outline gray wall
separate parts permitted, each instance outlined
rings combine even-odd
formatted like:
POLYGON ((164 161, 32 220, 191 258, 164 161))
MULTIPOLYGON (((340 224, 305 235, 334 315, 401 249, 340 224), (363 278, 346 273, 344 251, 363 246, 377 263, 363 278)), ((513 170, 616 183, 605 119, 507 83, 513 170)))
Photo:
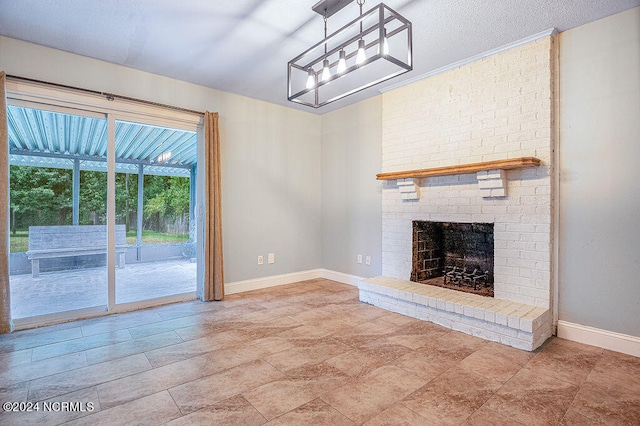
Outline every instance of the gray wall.
POLYGON ((320 116, 152 74, 0 36, 0 68, 10 74, 119 94, 202 111, 218 111, 220 115, 223 194, 223 232, 225 255, 225 282, 231 282, 312 269, 321 268, 321 165, 321 120, 320 116), (268 251, 276 254, 276 263, 268 266, 266 259, 268 251), (265 255, 265 265, 257 266, 257 255, 265 255))
POLYGON ((559 320, 640 337, 640 36, 640 7, 561 33, 560 38, 560 171, 559 199, 560 203, 559 243, 559 320))
POLYGON ((223 147, 223 205, 225 281, 229 282, 321 268, 321 164, 320 117, 256 101, 246 102, 239 99, 230 110, 225 110, 225 120, 221 123, 223 147), (275 254, 275 264, 267 264, 267 255, 270 251, 275 254), (257 266, 257 255, 264 255, 264 265, 257 266))
POLYGON ((381 143, 382 95, 322 116, 322 263, 324 268, 331 270, 363 277, 373 277, 381 274, 381 243, 382 239, 381 202, 381 182, 375 179, 375 175, 381 172, 381 143), (357 264, 357 254, 363 254, 363 264, 357 264), (365 262, 366 256, 371 256, 371 265, 367 266, 365 262))

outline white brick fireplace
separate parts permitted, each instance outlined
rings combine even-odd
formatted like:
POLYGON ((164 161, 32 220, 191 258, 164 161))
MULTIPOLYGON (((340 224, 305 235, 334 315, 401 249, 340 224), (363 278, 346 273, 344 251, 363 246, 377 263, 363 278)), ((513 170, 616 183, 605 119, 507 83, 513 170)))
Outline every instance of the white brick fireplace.
MULTIPOLYGON (((383 173, 487 162, 533 156, 541 161, 539 166, 513 170, 458 174, 418 179, 385 180, 383 186, 382 275, 375 285, 402 287, 397 280, 409 281, 412 264, 412 220, 494 224, 494 284, 495 300, 483 301, 441 293, 443 311, 440 316, 434 311, 426 318, 460 330, 529 350, 535 349, 551 334, 552 210, 553 196, 551 175, 553 140, 553 107, 555 50, 553 37, 546 37, 386 93, 383 97, 383 173), (447 310, 445 304, 452 297, 457 301, 466 300, 477 309, 482 305, 483 313, 473 312, 466 319, 464 306, 447 310), (496 313, 502 309, 505 321, 495 321, 496 313), (512 330, 501 329, 515 324, 512 330)), ((374 280, 360 288, 366 302, 375 303, 374 280)), ((398 292, 383 290, 380 294, 398 292)))

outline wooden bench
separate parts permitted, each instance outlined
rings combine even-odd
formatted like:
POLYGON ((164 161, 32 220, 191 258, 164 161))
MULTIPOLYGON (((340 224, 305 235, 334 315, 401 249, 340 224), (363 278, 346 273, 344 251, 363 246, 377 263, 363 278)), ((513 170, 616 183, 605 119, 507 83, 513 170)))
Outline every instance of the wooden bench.
MULTIPOLYGON (((107 250, 107 231, 105 225, 81 225, 77 226, 29 226, 29 249, 27 253, 28 258, 32 263, 32 276, 35 278, 39 276, 40 268, 39 259, 105 254, 107 250)), ((126 225, 116 225, 116 261, 118 267, 124 267, 126 250, 126 225)))

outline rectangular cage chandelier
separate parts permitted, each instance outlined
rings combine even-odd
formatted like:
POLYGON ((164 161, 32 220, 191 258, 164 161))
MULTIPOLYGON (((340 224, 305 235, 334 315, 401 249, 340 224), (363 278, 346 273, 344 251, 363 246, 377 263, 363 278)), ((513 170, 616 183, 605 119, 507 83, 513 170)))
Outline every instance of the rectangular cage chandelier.
POLYGON ((358 17, 331 34, 327 37, 327 24, 328 18, 354 0, 323 0, 313 6, 313 10, 324 17, 324 39, 289 62, 287 76, 288 100, 311 107, 318 108, 412 70, 412 37, 411 22, 387 6, 381 3, 365 13, 361 12, 365 0, 357 0, 360 12, 358 17))

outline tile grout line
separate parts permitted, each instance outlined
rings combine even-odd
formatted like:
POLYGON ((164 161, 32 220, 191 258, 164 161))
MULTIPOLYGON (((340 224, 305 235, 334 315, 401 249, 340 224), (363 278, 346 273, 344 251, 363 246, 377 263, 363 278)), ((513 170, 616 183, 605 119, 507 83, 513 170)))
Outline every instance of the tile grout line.
MULTIPOLYGON (((205 331, 202 336, 195 339, 189 339, 187 340, 177 332, 181 328, 173 328, 160 333, 156 333, 135 338, 129 333, 131 339, 123 342, 110 343, 98 347, 70 353, 59 355, 61 357, 75 354, 80 352, 84 353, 85 365, 68 370, 65 370, 55 374, 61 374, 69 371, 73 371, 79 368, 97 366, 106 362, 118 361, 133 356, 144 355, 144 360, 149 368, 139 372, 133 373, 104 382, 97 383, 92 386, 84 387, 67 392, 63 394, 45 398, 48 399, 57 399, 61 396, 94 388, 97 399, 101 407, 100 411, 104 411, 102 408, 102 399, 106 396, 98 392, 98 387, 105 384, 117 381, 118 380, 132 377, 139 374, 144 374, 180 362, 185 362, 185 367, 191 364, 188 362, 194 358, 211 356, 211 353, 221 349, 230 349, 229 354, 233 352, 233 347, 244 347, 244 345, 250 345, 246 348, 254 348, 251 350, 256 350, 256 354, 260 354, 257 358, 229 367, 227 367, 222 370, 214 372, 205 376, 200 376, 196 378, 177 385, 170 385, 170 388, 167 383, 163 386, 163 390, 157 391, 150 394, 146 394, 124 402, 120 402, 105 410, 115 409, 129 403, 143 399, 153 395, 156 395, 166 390, 182 416, 175 418, 179 419, 193 413, 202 412, 202 416, 215 415, 208 412, 213 410, 207 410, 203 407, 196 411, 184 414, 182 410, 176 401, 176 396, 171 393, 171 389, 190 383, 214 376, 218 374, 224 374, 230 370, 236 368, 243 369, 245 365, 249 363, 258 361, 263 362, 265 366, 267 365, 275 371, 283 374, 285 378, 291 379, 295 378, 287 374, 286 363, 279 363, 276 361, 281 360, 286 361, 287 354, 282 354, 279 358, 275 358, 270 362, 266 360, 271 356, 282 353, 297 348, 305 348, 305 350, 314 350, 313 348, 319 346, 312 346, 320 344, 323 345, 327 344, 332 345, 339 345, 343 352, 337 353, 317 363, 309 364, 309 360, 303 357, 301 358, 299 362, 307 362, 300 367, 303 368, 308 365, 319 365, 353 351, 367 353, 365 349, 362 345, 368 344, 372 342, 377 342, 375 348, 392 347, 396 346, 401 349, 394 350, 388 349, 392 352, 384 352, 387 354, 383 357, 379 359, 383 361, 380 365, 375 363, 370 365, 367 358, 362 358, 363 361, 357 363, 364 369, 364 375, 353 376, 341 368, 337 368, 345 375, 345 381, 335 387, 331 386, 332 390, 323 391, 320 395, 314 397, 310 400, 274 417, 271 421, 282 417, 287 416, 287 419, 295 418, 297 409, 317 399, 321 400, 325 405, 326 403, 327 410, 333 410, 331 415, 339 415, 359 425, 361 422, 357 421, 346 415, 340 410, 328 402, 325 398, 332 393, 344 386, 352 385, 357 387, 358 378, 364 378, 369 377, 369 381, 367 387, 367 392, 371 391, 368 386, 373 383, 370 377, 374 377, 374 381, 386 376, 384 375, 372 376, 370 375, 381 367, 392 366, 398 368, 398 372, 402 377, 404 373, 399 373, 400 370, 408 374, 417 379, 420 379, 424 384, 413 390, 405 392, 394 392, 393 395, 400 395, 391 405, 387 406, 383 404, 386 407, 380 410, 376 409, 372 411, 372 414, 367 416, 364 422, 366 422, 376 418, 395 406, 401 405, 407 409, 406 415, 409 415, 409 411, 422 418, 428 418, 414 408, 419 408, 422 410, 418 404, 412 409, 403 402, 411 394, 424 386, 428 386, 440 378, 440 382, 443 382, 442 378, 447 374, 458 372, 463 372, 466 374, 473 374, 469 377, 475 377, 488 380, 492 380, 491 376, 492 372, 488 370, 478 369, 474 370, 474 366, 471 362, 461 365, 462 362, 475 354, 486 349, 495 349, 497 354, 503 354, 504 359, 514 363, 514 366, 517 366, 517 370, 511 374, 511 369, 501 369, 497 370, 493 373, 495 377, 505 377, 504 372, 508 371, 511 375, 503 383, 502 379, 496 379, 501 383, 498 388, 485 398, 481 405, 473 410, 469 415, 465 417, 467 421, 475 415, 481 409, 489 410, 497 416, 505 417, 504 413, 489 409, 487 403, 494 398, 510 384, 517 387, 510 390, 517 390, 522 387, 522 379, 518 379, 518 383, 514 384, 514 380, 518 377, 526 377, 532 374, 541 376, 541 384, 551 380, 564 389, 566 385, 572 388, 575 387, 576 391, 570 398, 565 398, 571 395, 565 391, 562 395, 563 404, 558 404, 554 410, 560 417, 559 420, 561 422, 565 419, 577 399, 578 394, 581 392, 585 385, 594 374, 596 368, 600 365, 605 362, 605 352, 603 351, 598 352, 596 351, 583 350, 575 354, 581 359, 580 354, 584 354, 583 357, 587 361, 587 365, 592 364, 591 368, 583 375, 583 370, 577 368, 583 364, 571 364, 576 366, 568 372, 560 377, 554 377, 552 368, 556 369, 556 363, 559 367, 564 362, 572 362, 566 358, 565 352, 569 353, 573 351, 573 346, 564 344, 562 339, 552 340, 560 346, 554 346, 557 344, 553 343, 553 348, 560 348, 553 351, 548 351, 549 342, 537 351, 533 352, 532 356, 528 358, 524 356, 517 355, 517 353, 512 353, 511 350, 507 351, 500 351, 501 348, 496 346, 489 346, 489 342, 487 342, 483 345, 477 345, 471 340, 467 342, 466 340, 454 340, 452 344, 448 345, 446 350, 441 352, 434 352, 434 357, 436 353, 438 353, 445 357, 447 352, 457 347, 464 348, 464 353, 470 351, 465 358, 458 360, 458 357, 455 357, 455 362, 453 361, 444 370, 440 371, 433 377, 428 380, 424 379, 414 372, 413 372, 411 368, 404 368, 411 365, 408 364, 401 366, 394 364, 405 355, 414 354, 418 356, 425 350, 431 347, 428 343, 426 346, 415 346, 415 342, 420 343, 420 341, 406 340, 388 340, 396 335, 401 336, 413 336, 418 331, 419 331, 418 335, 430 336, 431 331, 420 328, 415 329, 410 332, 408 331, 402 332, 407 323, 402 321, 400 317, 396 319, 390 315, 373 317, 373 314, 369 314, 369 308, 361 308, 361 303, 355 303, 352 301, 342 303, 330 303, 331 306, 327 309, 328 304, 323 305, 321 304, 304 302, 304 297, 301 298, 299 292, 278 292, 277 297, 271 297, 275 293, 267 292, 256 293, 255 297, 250 297, 251 301, 237 305, 228 304, 230 305, 223 307, 226 309, 234 309, 238 306, 246 306, 248 309, 240 309, 237 313, 239 315, 251 314, 252 321, 234 321, 235 317, 235 313, 232 311, 232 316, 228 316, 224 313, 222 322, 226 324, 228 322, 231 328, 223 330, 242 330, 249 336, 253 336, 253 337, 239 341, 230 345, 224 342, 228 341, 226 337, 223 338, 223 343, 219 345, 217 343, 213 344, 213 349, 205 345, 195 346, 205 349, 211 349, 201 354, 195 355, 191 355, 187 358, 183 359, 178 359, 167 364, 156 367, 151 363, 150 352, 159 349, 168 348, 187 343, 191 341, 199 339, 217 335, 219 331, 216 329, 205 331), (151 337, 163 333, 172 333, 178 336, 177 343, 173 344, 163 345, 145 350, 141 350, 132 354, 124 355, 119 355, 115 358, 106 360, 100 363, 94 364, 88 364, 88 358, 87 354, 90 350, 124 344, 151 337), (350 319, 347 321, 341 321, 331 322, 331 327, 322 325, 325 329, 330 330, 329 334, 320 333, 323 335, 319 337, 306 336, 303 334, 293 334, 289 331, 302 327, 312 327, 308 329, 304 328, 301 330, 308 330, 313 331, 313 328, 324 318, 330 318, 337 315, 345 315, 350 319), (287 340, 294 341, 298 339, 308 340, 308 342, 301 342, 302 346, 295 345, 290 348, 278 347, 278 340, 270 341, 266 340, 268 346, 260 345, 252 345, 252 343, 263 339, 270 339, 272 338, 281 338, 287 340), (264 310, 274 309, 278 309, 278 312, 285 312, 287 306, 292 304, 292 303, 300 309, 297 314, 288 313, 281 316, 278 314, 272 317, 264 310), (380 320, 377 325, 381 326, 384 330, 388 329, 393 331, 388 331, 381 334, 375 334, 376 321, 380 320), (307 311, 314 311, 312 315, 302 315, 302 318, 306 318, 304 321, 296 320, 296 317, 300 318, 299 313, 304 313, 307 311), (251 308, 257 302, 261 305, 263 309, 256 310, 251 308), (554 360, 554 364, 546 364, 547 356, 554 360), (566 402, 566 407, 561 415, 557 408, 562 407, 566 402), (374 324, 359 328, 362 324, 372 323, 374 324), (577 384, 568 380, 570 379, 574 379, 574 376, 576 381, 580 382, 577 384), (262 294, 270 295, 266 298, 261 298, 262 294), (291 302, 287 302, 287 298, 291 298, 291 302), (407 346, 401 343, 397 343, 401 341, 407 344, 407 346), (528 374, 524 376, 520 374, 524 372, 528 374), (282 302, 277 301, 282 297, 282 302), (295 325, 288 324, 290 323, 288 322, 295 323, 295 325), (545 364, 542 363, 543 359, 544 357, 545 364), (385 324, 389 324, 388 328, 385 324), (519 361, 527 361, 523 363, 519 361), (276 367, 280 364, 280 368, 276 367), (237 322, 237 325, 232 325, 237 322)), ((281 379, 274 379, 270 378, 270 382, 252 385, 251 389, 247 390, 245 389, 235 396, 239 395, 247 401, 247 407, 251 407, 251 409, 260 414, 262 419, 266 422, 268 421, 263 413, 255 407, 256 406, 245 398, 243 395, 250 391, 266 384, 271 383, 281 379)), ((145 324, 137 327, 151 326, 153 329, 153 324, 160 324, 166 321, 171 321, 177 318, 186 318, 192 316, 196 319, 200 318, 203 320, 209 318, 210 311, 203 311, 192 315, 157 321, 154 323, 145 324)), ((448 340, 457 336, 451 333, 458 333, 450 330, 443 334, 434 329, 435 333, 433 339, 445 339, 440 341, 441 344, 448 340)), ((323 289, 319 288, 308 292, 307 297, 317 298, 317 294, 322 294, 322 297, 326 297, 326 300, 331 300, 331 297, 337 292, 331 292, 327 293, 323 292, 313 294, 323 289)), ((41 378, 31 379, 26 381, 26 394, 28 399, 33 390, 32 387, 33 381, 41 378)), ((592 417, 590 412, 578 411, 580 409, 575 407, 575 412, 597 422, 598 419, 592 417)), ((33 348, 24 348, 32 351, 28 353, 28 364, 36 361, 32 361, 33 357, 33 348)), ((515 423, 517 420, 521 425, 522 417, 514 417, 509 419, 515 423)), ((616 374, 620 374, 620 370, 616 370, 619 372, 613 372, 611 376, 611 380, 615 380, 616 374)), ((44 358, 40 361, 54 360, 57 356, 49 358, 44 358)), ((359 392, 358 387, 347 390, 351 391, 355 390, 359 392)), ((492 352, 482 352, 482 354, 492 354, 492 352)), ((394 412, 396 414, 401 414, 402 410, 394 412)), ((230 335, 231 341, 235 341, 234 337, 230 335)), ((216 310, 217 313, 223 313, 221 310, 216 310)), ((319 333, 315 332, 310 333, 313 335, 319 334, 319 333)), ((220 401, 221 402, 230 398, 228 397, 220 401)), ((152 377, 154 373, 152 373, 147 377, 152 377)), ((440 388, 445 389, 447 388, 442 388, 442 383, 440 383, 440 388)), ((125 328, 128 333, 130 328, 125 328)), ((355 418, 360 418, 359 413, 355 418)), ((83 335, 81 327, 80 329, 81 335, 83 335)), ((378 405, 372 405, 372 407, 378 407, 378 405)), ((300 413, 306 413, 302 409, 300 413)), ((97 334, 92 334, 88 336, 94 336, 97 334)), ((207 321, 202 321, 203 325, 207 321)), ((476 356, 474 362, 478 360, 476 356)), ((351 412, 352 408, 349 408, 349 412, 351 412)), ((238 299, 242 302, 243 298, 238 299)), ((176 353, 180 352, 177 348, 176 353)), ((575 347, 579 349, 580 345, 575 347)), ((190 354, 190 352, 185 352, 186 354, 190 354)), ((76 339, 64 340, 69 341, 76 339)), ((141 357, 139 361, 143 361, 141 357)), ((341 364, 345 366, 349 364, 341 364)), ((524 389, 528 389, 526 385, 524 389)), ((342 407, 342 403, 338 406, 342 407)), ((181 322, 177 321, 178 325, 181 322)), ((213 340, 213 341, 218 342, 218 340, 213 340)), ((164 328, 160 326, 159 328, 164 328)), ((328 354, 332 352, 327 352, 328 354)))

